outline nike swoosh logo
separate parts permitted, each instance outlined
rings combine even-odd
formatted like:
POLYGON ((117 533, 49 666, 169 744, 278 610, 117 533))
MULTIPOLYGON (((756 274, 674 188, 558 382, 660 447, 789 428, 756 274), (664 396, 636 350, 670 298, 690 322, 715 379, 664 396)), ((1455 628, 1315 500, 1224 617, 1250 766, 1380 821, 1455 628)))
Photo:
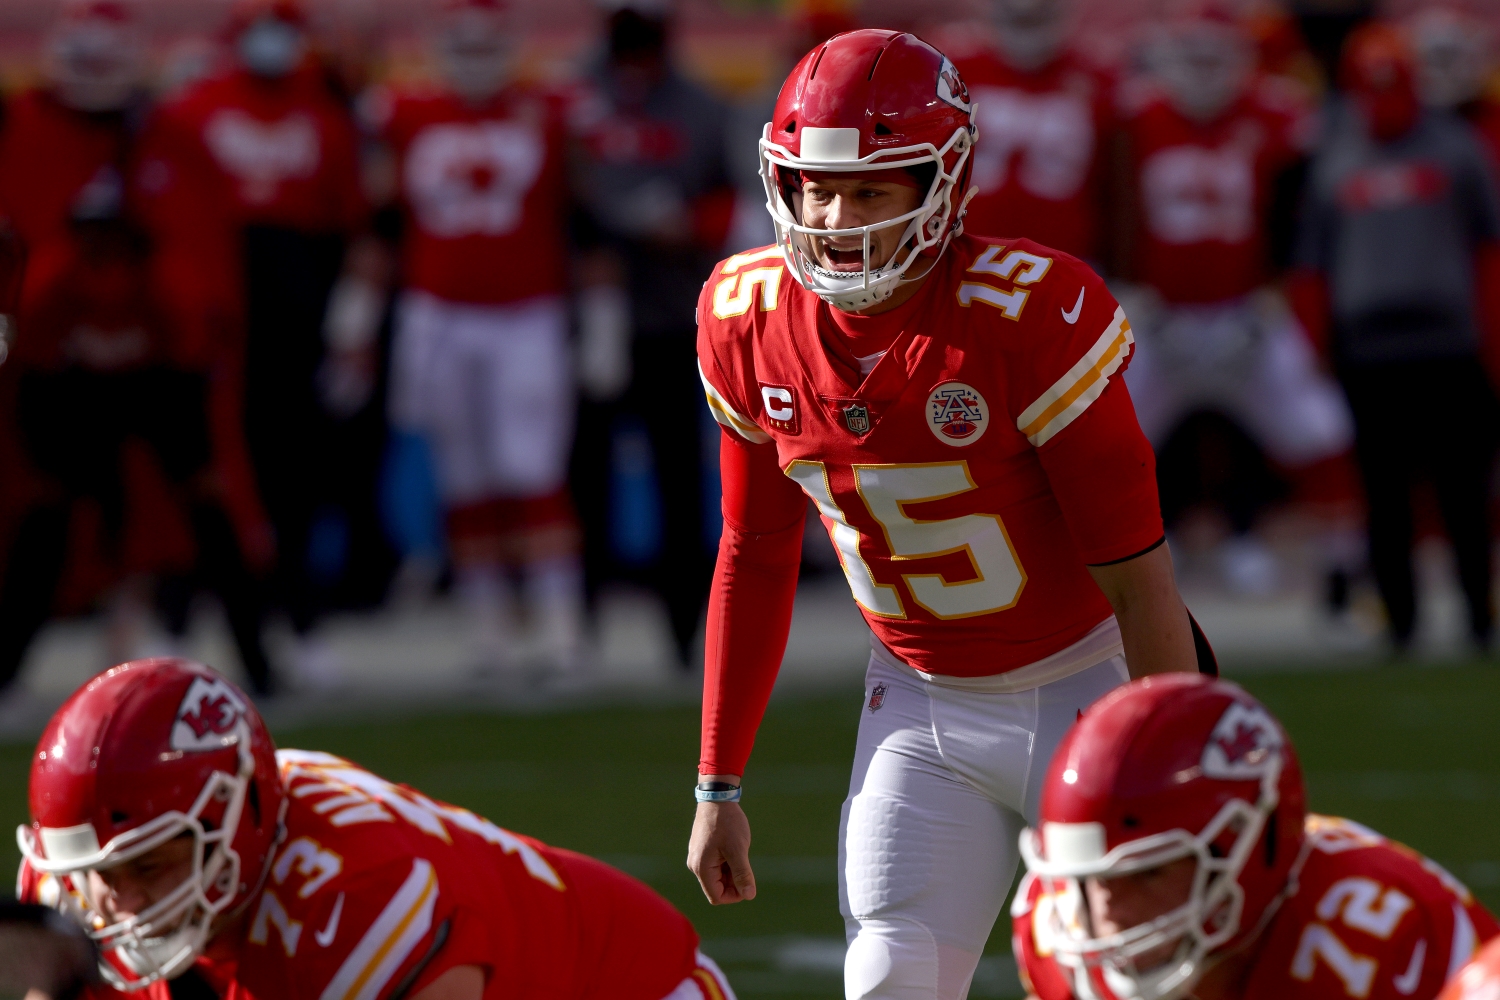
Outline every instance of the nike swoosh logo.
POLYGON ((314 935, 317 944, 321 947, 326 948, 332 943, 336 935, 344 901, 344 894, 340 892, 326 927, 314 935))
POLYGON ((1084 300, 1086 288, 1081 288, 1078 298, 1073 307, 1070 311, 1062 311, 1063 318, 1069 325, 1075 325, 1079 317, 1084 300))

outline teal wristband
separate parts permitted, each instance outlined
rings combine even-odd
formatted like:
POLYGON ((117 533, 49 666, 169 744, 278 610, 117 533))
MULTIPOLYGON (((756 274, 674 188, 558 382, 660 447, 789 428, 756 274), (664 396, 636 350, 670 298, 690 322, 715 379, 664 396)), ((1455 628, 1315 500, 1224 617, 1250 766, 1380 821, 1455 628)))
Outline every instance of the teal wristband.
POLYGON ((741 787, 727 782, 716 781, 700 783, 695 788, 695 798, 698 803, 711 802, 715 803, 738 802, 741 798, 741 787))

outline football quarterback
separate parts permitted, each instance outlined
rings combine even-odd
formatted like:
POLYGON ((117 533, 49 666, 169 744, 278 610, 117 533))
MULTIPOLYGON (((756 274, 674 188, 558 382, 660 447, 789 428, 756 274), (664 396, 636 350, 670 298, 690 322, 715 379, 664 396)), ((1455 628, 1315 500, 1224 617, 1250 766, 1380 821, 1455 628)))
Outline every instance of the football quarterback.
POLYGON ((1457 879, 1430 860, 1350 820, 1309 814, 1296 752, 1281 725, 1264 707, 1234 684, 1193 675, 1145 678, 1106 696, 1084 714, 1058 748, 1041 792, 1040 822, 1022 834, 1019 847, 1029 869, 1013 905, 1013 945, 1029 991, 1041 1000, 1160 1000, 1191 996, 1198 1000, 1431 999, 1500 927, 1457 879))
POLYGON ((867 29, 838 35, 809 53, 787 79, 761 141, 762 173, 778 243, 725 259, 706 281, 699 306, 699 364, 710 407, 720 425, 724 529, 710 602, 698 811, 687 859, 712 903, 734 902, 755 895, 739 783, 787 641, 807 500, 816 504, 874 639, 851 785, 841 821, 841 904, 849 940, 844 977, 848 997, 963 997, 1018 861, 1013 847, 1052 749, 1081 710, 1132 675, 1198 668, 1193 627, 1175 587, 1159 511, 1152 456, 1120 376, 1133 344, 1129 322, 1100 278, 1076 258, 1025 239, 964 236, 976 128, 966 83, 947 56, 911 34, 867 29))
POLYGON ((242 692, 208 668, 180 660, 160 659, 124 663, 89 681, 54 714, 31 761, 30 822, 17 830, 24 858, 18 884, 25 900, 52 905, 79 922, 98 945, 104 986, 89 988, 95 1000, 123 991, 170 1000, 169 980, 194 976, 224 1000, 480 1000, 484 998, 732 1000, 733 993, 711 961, 696 951, 697 937, 688 920, 647 887, 598 861, 512 833, 464 809, 444 804, 327 753, 276 749, 263 722, 242 692))

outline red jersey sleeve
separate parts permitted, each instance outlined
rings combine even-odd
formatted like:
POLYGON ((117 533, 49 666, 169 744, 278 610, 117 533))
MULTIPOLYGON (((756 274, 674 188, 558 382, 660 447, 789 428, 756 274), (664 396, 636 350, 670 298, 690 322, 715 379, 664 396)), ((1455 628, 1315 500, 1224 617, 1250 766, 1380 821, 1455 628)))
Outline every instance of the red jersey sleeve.
POLYGON ((1127 558, 1153 545, 1163 536, 1153 451, 1140 428, 1123 379, 1134 342, 1129 320, 1097 274, 1080 261, 1062 254, 1045 258, 1037 247, 1011 269, 1018 292, 1033 288, 1023 308, 1042 311, 1041 320, 1015 354, 1010 365, 1010 399, 1016 426, 1034 446, 1084 563, 1098 565, 1127 558))
POLYGON ((775 446, 749 415, 752 411, 718 361, 714 339, 727 331, 705 321, 707 302, 700 302, 699 366, 710 410, 723 428, 720 458, 724 523, 710 594, 706 636, 700 774, 743 774, 784 653, 793 610, 807 500, 801 489, 782 473, 775 446))

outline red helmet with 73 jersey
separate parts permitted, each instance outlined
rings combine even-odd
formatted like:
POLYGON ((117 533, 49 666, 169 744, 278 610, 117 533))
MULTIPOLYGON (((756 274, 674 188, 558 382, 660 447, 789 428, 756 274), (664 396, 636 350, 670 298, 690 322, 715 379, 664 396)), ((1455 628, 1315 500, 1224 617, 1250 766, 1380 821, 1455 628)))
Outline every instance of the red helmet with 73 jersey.
POLYGON ((1105 696, 1074 726, 1055 754, 1042 793, 1039 825, 1021 835, 1028 872, 1013 909, 1013 946, 1031 992, 1042 1000, 1236 997, 1245 1000, 1430 1000, 1500 927, 1463 884, 1430 860, 1350 820, 1307 814, 1302 776, 1289 737, 1267 710, 1235 685, 1195 675, 1174 674, 1144 679, 1105 696))
MULTIPOLYGON (((34 756, 30 786, 32 822, 17 832, 25 858, 18 883, 23 897, 55 906, 78 921, 101 947, 101 972, 112 988, 170 1000, 168 981, 193 970, 226 1000, 386 1000, 398 996, 421 1000, 427 987, 453 971, 483 970, 483 998, 721 1000, 734 996, 710 961, 696 952, 697 937, 687 919, 647 887, 598 861, 540 843, 323 752, 276 750, 262 720, 243 693, 206 667, 169 659, 128 662, 91 680, 54 715, 34 756)), ((114 991, 91 986, 96 1000, 114 991)))

